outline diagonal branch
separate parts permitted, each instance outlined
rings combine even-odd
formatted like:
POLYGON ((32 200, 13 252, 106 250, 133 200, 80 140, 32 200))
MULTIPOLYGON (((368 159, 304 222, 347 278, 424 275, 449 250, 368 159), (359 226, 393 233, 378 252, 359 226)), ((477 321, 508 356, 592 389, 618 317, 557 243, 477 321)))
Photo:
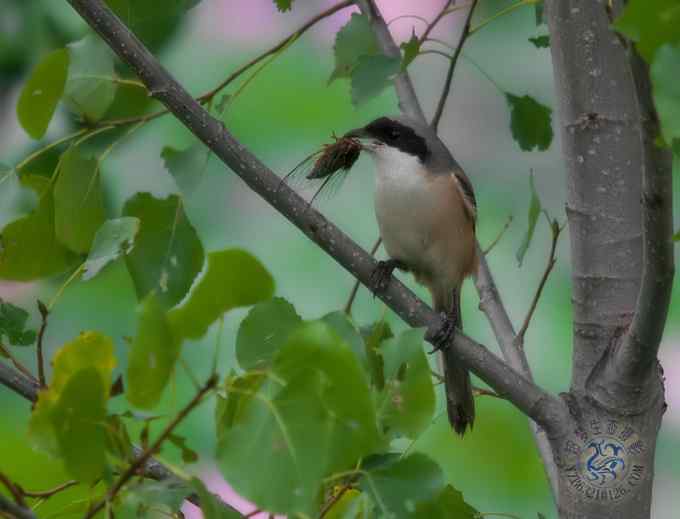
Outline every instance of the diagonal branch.
POLYGON ((435 113, 430 124, 434 131, 437 131, 448 98, 452 83, 454 72, 460 55, 465 42, 470 32, 470 26, 473 13, 477 4, 477 0, 473 0, 466 16, 461 35, 454 53, 451 58, 448 69, 442 93, 439 100, 435 113))
MULTIPOLYGON (((151 94, 159 100, 249 186, 365 285, 369 286, 372 273, 377 265, 376 261, 347 236, 313 208, 309 207, 306 201, 284 183, 246 148, 234 138, 221 121, 214 118, 166 71, 142 43, 110 10, 101 0, 69 0, 70 4, 131 68, 136 72, 151 94)), ((463 334, 457 332, 450 346, 464 365, 534 420, 550 430, 557 430, 566 419, 566 408, 559 398, 541 389, 488 350, 463 334)), ((393 279, 380 298, 406 322, 412 326, 428 328, 430 337, 442 327, 442 318, 397 280, 393 279)))

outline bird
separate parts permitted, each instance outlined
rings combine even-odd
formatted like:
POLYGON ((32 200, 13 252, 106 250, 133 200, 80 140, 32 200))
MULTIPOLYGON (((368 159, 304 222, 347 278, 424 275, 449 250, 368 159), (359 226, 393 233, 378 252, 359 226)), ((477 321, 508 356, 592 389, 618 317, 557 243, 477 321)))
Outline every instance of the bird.
POLYGON ((385 290, 395 269, 411 272, 417 282, 427 287, 431 295, 434 310, 445 316, 444 325, 435 340, 441 355, 448 418, 453 430, 462 436, 474 424, 475 408, 469 371, 456 359, 448 344, 454 329, 463 329, 460 303, 461 289, 464 279, 476 273, 478 262, 475 233, 476 229, 477 207, 474 191, 470 180, 433 129, 407 116, 379 117, 363 127, 346 132, 345 137, 358 140, 374 161, 376 171, 374 205, 377 222, 388 260, 379 262, 371 278, 373 291, 385 290))

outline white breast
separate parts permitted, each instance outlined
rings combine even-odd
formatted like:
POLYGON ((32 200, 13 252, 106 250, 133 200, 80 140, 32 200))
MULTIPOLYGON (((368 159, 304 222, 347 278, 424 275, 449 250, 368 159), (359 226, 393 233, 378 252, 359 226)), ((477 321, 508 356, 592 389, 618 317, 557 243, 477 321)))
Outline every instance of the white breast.
POLYGON ((429 230, 433 223, 432 202, 432 186, 418 158, 387 146, 382 146, 374 155, 377 170, 376 181, 375 206, 376 216, 385 248, 391 258, 402 260, 414 268, 425 268, 427 265, 421 265, 426 258, 426 253, 429 246, 429 230))

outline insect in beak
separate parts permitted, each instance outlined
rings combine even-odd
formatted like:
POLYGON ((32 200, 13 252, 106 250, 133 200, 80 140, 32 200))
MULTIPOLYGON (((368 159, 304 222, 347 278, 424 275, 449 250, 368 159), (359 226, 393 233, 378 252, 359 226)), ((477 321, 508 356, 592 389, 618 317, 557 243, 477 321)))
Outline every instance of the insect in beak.
POLYGON ((333 174, 341 170, 348 171, 358 159, 363 146, 358 139, 351 136, 346 135, 340 138, 334 137, 336 143, 325 145, 322 151, 309 174, 305 178, 312 179, 324 178, 333 174))

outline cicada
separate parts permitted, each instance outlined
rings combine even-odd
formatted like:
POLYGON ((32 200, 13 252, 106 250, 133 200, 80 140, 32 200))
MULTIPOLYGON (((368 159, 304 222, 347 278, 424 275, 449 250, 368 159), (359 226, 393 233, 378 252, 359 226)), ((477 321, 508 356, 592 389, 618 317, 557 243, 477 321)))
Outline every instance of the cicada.
POLYGON ((320 180, 321 184, 309 202, 310 206, 322 192, 326 193, 332 191, 340 185, 349 171, 358 159, 363 148, 360 142, 355 138, 346 136, 340 137, 333 135, 334 143, 324 144, 321 149, 308 156, 298 164, 283 178, 283 182, 289 183, 295 179, 299 185, 301 178, 311 181, 320 180))

